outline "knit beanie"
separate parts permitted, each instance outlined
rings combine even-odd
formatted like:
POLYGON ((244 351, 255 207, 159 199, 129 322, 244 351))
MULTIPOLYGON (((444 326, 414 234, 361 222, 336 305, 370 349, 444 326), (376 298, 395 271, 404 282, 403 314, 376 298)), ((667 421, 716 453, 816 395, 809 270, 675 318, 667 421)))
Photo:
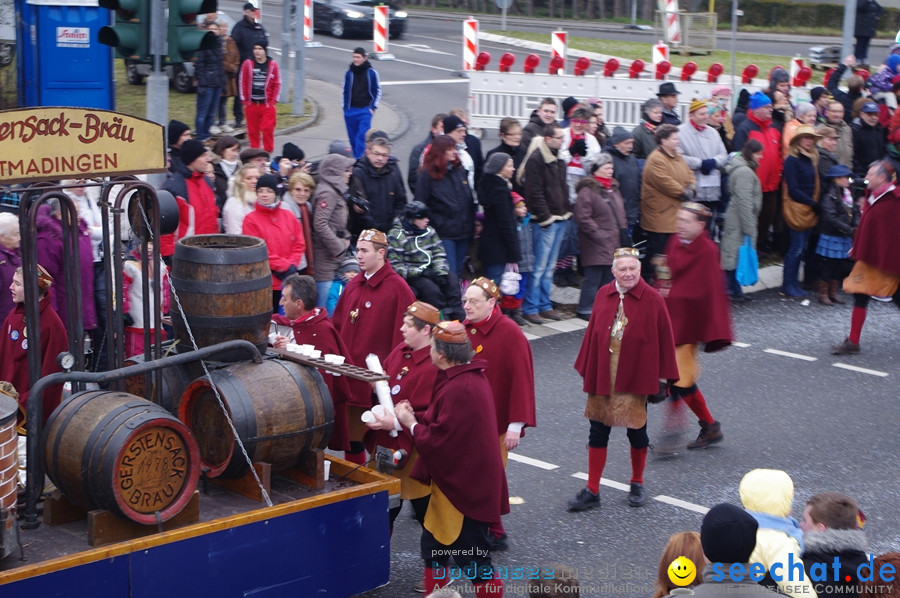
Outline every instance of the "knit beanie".
POLYGON ((612 134, 610 138, 610 142, 612 145, 616 145, 622 142, 633 138, 632 133, 626 129, 620 126, 616 126, 613 130, 612 134))
POLYGON ((181 151, 181 158, 184 165, 189 165, 202 155, 206 153, 207 149, 201 142, 193 139, 189 139, 182 144, 181 151))
POLYGON ((483 167, 484 174, 497 174, 502 170, 505 165, 511 158, 509 155, 503 152, 497 152, 490 155, 483 167))
POLYGON ((708 104, 707 100, 692 98, 689 108, 689 113, 693 112, 707 106, 708 104))
POLYGON ((464 122, 456 115, 449 115, 444 118, 442 122, 443 126, 444 134, 448 134, 454 131, 459 128, 465 128, 466 126, 464 122))
POLYGON ((727 503, 721 503, 711 508, 703 518, 701 526, 701 544, 705 555, 709 561, 721 563, 747 563, 756 545, 757 537, 758 523, 751 515, 741 508, 727 503))
POLYGON ((751 96, 749 106, 749 110, 755 110, 762 107, 772 104, 772 100, 766 95, 760 91, 757 91, 751 96))
POLYGON ((169 122, 167 130, 167 139, 170 146, 175 144, 183 133, 190 130, 190 127, 186 124, 180 121, 174 119, 169 122))
POLYGON ((267 188, 271 189, 277 193, 277 189, 279 182, 279 178, 272 174, 266 174, 258 178, 256 186, 257 191, 261 188, 267 188))
POLYGON ((893 54, 887 58, 886 64, 892 72, 897 73, 898 65, 900 65, 900 55, 893 54))
POLYGON ((288 142, 283 145, 282 157, 294 161, 299 162, 303 160, 305 156, 304 152, 298 146, 290 142, 288 142))
POLYGON ((562 101, 562 105, 563 113, 564 117, 568 117, 571 110, 577 106, 579 102, 576 98, 570 96, 566 98, 562 101))

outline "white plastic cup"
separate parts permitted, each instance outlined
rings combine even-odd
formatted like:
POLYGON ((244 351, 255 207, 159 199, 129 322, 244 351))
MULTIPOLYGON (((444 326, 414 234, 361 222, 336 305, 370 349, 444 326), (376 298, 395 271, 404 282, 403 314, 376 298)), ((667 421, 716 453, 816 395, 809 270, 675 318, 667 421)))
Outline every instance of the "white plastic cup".
POLYGON ((310 358, 315 359, 321 358, 322 352, 319 350, 311 350, 308 355, 310 358))
POLYGON ((361 417, 361 421, 364 423, 370 423, 375 421, 375 418, 371 410, 367 410, 362 413, 361 417))
POLYGON ((324 463, 324 481, 328 481, 330 477, 330 469, 331 463, 329 460, 325 460, 324 463))
POLYGON ((299 345, 299 353, 303 355, 307 355, 308 356, 310 352, 314 349, 314 345, 306 344, 303 344, 299 345))
POLYGON ((295 343, 288 343, 286 347, 287 351, 295 353, 299 353, 299 345, 295 343))

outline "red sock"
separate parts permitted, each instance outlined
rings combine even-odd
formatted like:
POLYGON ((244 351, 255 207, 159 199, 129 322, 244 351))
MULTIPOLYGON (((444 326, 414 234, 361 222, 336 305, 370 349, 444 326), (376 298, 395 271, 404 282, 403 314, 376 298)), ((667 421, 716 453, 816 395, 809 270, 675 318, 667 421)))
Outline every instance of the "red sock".
POLYGON ((587 487, 593 494, 599 494, 599 486, 602 475, 604 469, 607 456, 607 448, 599 448, 589 447, 588 464, 588 478, 587 487))
POLYGON ((632 468, 632 474, 631 483, 643 484, 643 475, 646 463, 648 450, 647 447, 639 449, 631 447, 630 449, 632 468))
POLYGON ((425 591, 425 596, 449 584, 451 580, 449 576, 449 570, 445 567, 434 568, 430 567, 425 567, 424 573, 425 591))
POLYGON ((367 462, 366 457, 366 453, 364 450, 360 452, 353 453, 345 451, 344 458, 345 460, 358 465, 366 465, 367 462))
POLYGON ((861 333, 861 331, 865 321, 867 313, 867 308, 854 306, 852 311, 851 322, 851 328, 849 336, 850 341, 855 344, 859 344, 861 333))
POLYGON ((495 578, 484 583, 478 584, 473 584, 475 592, 475 597, 480 598, 488 597, 495 598, 499 598, 504 596, 504 590, 502 580, 495 578))
POLYGON ((712 423, 715 421, 708 409, 705 399, 702 393, 696 385, 694 385, 691 392, 683 396, 683 399, 685 403, 698 418, 701 421, 712 423))

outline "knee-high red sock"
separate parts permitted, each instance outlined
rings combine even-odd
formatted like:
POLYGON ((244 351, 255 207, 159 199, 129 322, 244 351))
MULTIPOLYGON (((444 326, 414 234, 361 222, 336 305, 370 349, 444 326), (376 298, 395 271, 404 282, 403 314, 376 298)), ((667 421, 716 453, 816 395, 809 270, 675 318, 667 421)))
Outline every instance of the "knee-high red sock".
POLYGON ((599 494, 599 486, 602 475, 604 469, 607 456, 607 448, 600 448, 588 447, 588 476, 587 487, 593 494, 599 494))
POLYGON ((632 469, 632 474, 631 483, 636 483, 643 484, 643 475, 647 459, 647 455, 648 451, 647 447, 637 449, 631 446, 630 450, 632 469))
POLYGON ((426 566, 424 570, 425 596, 449 584, 451 580, 449 574, 449 572, 446 567, 434 568, 426 566))
POLYGON ((482 584, 474 584, 475 596, 478 598, 483 598, 487 597, 494 598, 500 598, 504 596, 504 589, 502 581, 496 577, 482 584))
POLYGON ((698 418, 701 421, 712 423, 715 421, 708 408, 705 398, 702 393, 696 385, 694 385, 691 392, 683 396, 683 399, 685 403, 698 418))
POLYGON ((865 321, 867 313, 867 308, 853 306, 851 320, 851 328, 849 336, 850 341, 855 344, 859 344, 861 333, 861 331, 865 321))

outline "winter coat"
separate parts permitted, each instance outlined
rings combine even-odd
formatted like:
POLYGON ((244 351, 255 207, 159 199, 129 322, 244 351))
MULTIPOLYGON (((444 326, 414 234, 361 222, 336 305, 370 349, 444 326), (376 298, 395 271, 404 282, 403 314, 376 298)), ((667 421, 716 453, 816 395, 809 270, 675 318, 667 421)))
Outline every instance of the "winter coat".
POLYGON ((241 63, 240 56, 240 52, 233 38, 229 36, 222 36, 221 40, 223 56, 223 62, 226 78, 226 83, 223 89, 222 97, 233 97, 237 95, 238 91, 237 81, 241 63))
POLYGON ((837 125, 829 123, 824 123, 838 133, 838 143, 835 152, 841 164, 851 166, 854 164, 853 159, 853 132, 850 126, 843 120, 837 125))
POLYGON ((721 178, 720 169, 728 162, 728 155, 718 131, 708 126, 704 127, 702 131, 698 131, 690 121, 679 126, 680 138, 679 150, 688 167, 692 170, 697 181, 697 201, 709 202, 718 201, 721 195, 721 178), (701 164, 706 159, 714 159, 716 163, 715 167, 707 174, 701 173, 701 164))
POLYGON ((349 193, 353 196, 361 191, 363 196, 369 201, 370 206, 367 214, 359 214, 351 209, 349 230, 356 236, 363 230, 372 228, 385 232, 389 231, 395 218, 401 215, 407 202, 406 190, 401 170, 395 157, 390 157, 384 167, 378 171, 365 155, 354 164, 349 193))
MULTIPOLYGON (((513 159, 514 166, 517 171, 525 160, 527 153, 527 149, 525 145, 521 144, 518 146, 514 147, 501 142, 501 144, 487 152, 485 156, 485 162, 493 154, 499 152, 505 153, 513 159)), ((512 182, 514 192, 524 195, 524 189, 519 185, 514 176, 512 182)))
POLYGON ((459 240, 470 239, 474 233, 475 206, 471 188, 469 186, 467 171, 461 167, 448 165, 448 169, 443 178, 435 181, 425 170, 418 177, 415 198, 428 206, 430 223, 443 240, 459 240))
POLYGON ((758 218, 762 205, 762 192, 759 179, 755 171, 757 164, 746 161, 742 155, 736 155, 724 170, 728 176, 728 188, 731 199, 726 210, 723 233, 720 245, 722 270, 736 271, 738 252, 745 235, 749 235, 755 248, 758 229, 758 218))
POLYGON ((423 276, 428 271, 438 276, 447 276, 449 272, 449 263, 441 239, 432 227, 428 226, 423 230, 417 229, 401 218, 396 218, 388 235, 388 260, 395 272, 406 280, 423 276))
POLYGON ((525 218, 521 218, 516 217, 516 230, 519 242, 521 257, 518 263, 520 273, 533 271, 535 262, 534 249, 533 227, 531 225, 531 214, 526 214, 525 218))
POLYGON ((853 172, 862 175, 867 172, 870 164, 886 156, 886 134, 884 129, 879 123, 871 127, 862 121, 851 125, 853 145, 853 161, 852 166, 853 172))
POLYGON ((223 89, 227 83, 224 62, 224 56, 222 44, 216 44, 213 48, 205 50, 198 50, 195 65, 195 77, 198 87, 210 87, 223 89))
POLYGON ((849 207, 843 203, 843 189, 833 184, 827 188, 820 201, 820 213, 819 230, 820 234, 839 237, 847 237, 851 235, 851 230, 859 225, 860 211, 855 201, 849 207))
POLYGON ((660 147, 653 151, 646 161, 643 172, 641 200, 641 226, 645 231, 661 233, 674 233, 677 212, 687 188, 695 186, 695 177, 680 154, 670 155, 660 147))
POLYGON ((464 139, 464 143, 466 147, 466 151, 472 160, 473 164, 474 184, 476 189, 478 183, 483 175, 483 165, 485 160, 480 139, 472 134, 467 134, 464 139))
POLYGON ((855 101, 864 95, 859 92, 850 93, 841 90, 838 86, 845 72, 848 67, 842 63, 836 68, 828 79, 826 87, 829 92, 835 100, 841 102, 845 110, 844 118, 845 122, 849 123, 853 120, 852 109, 855 101))
MULTIPOLYGON (((803 563, 808 579, 812 573, 812 567, 816 565, 817 575, 821 576, 821 570, 827 571, 827 580, 813 582, 820 588, 819 596, 843 595, 857 598, 859 594, 848 589, 860 586, 858 571, 861 565, 868 562, 867 554, 868 550, 866 535, 860 530, 838 529, 826 529, 822 531, 808 531, 804 535, 803 563), (836 575, 833 568, 836 557, 841 565, 836 575), (850 582, 845 581, 849 576, 850 582)), ((874 571, 875 579, 878 579, 879 572, 874 571)), ((894 583, 898 583, 895 577, 894 583)))
POLYGON ((235 43, 239 52, 240 62, 253 58, 253 54, 252 50, 255 43, 261 42, 268 46, 268 36, 265 29, 262 24, 249 19, 246 16, 236 23, 232 29, 231 36, 235 43))
POLYGON ((478 192, 479 202, 484 212, 484 226, 478 246, 478 256, 484 264, 497 264, 518 263, 521 258, 518 236, 516 230, 516 221, 509 182, 498 174, 484 175, 479 185, 478 192))
MULTIPOLYGON (((272 107, 276 105, 280 95, 282 83, 279 66, 277 62, 269 58, 269 65, 265 83, 266 107, 272 107)), ((245 107, 251 102, 252 84, 252 76, 254 65, 254 60, 247 60, 242 63, 239 89, 241 102, 245 107)))
MULTIPOLYGON (((733 598, 737 596, 763 596, 772 597, 773 593, 746 576, 740 581, 731 581, 728 574, 728 564, 723 564, 718 572, 713 569, 713 565, 707 565, 697 574, 702 576, 703 583, 692 588, 695 598, 733 598), (724 579, 717 582, 723 575, 724 579)), ((744 571, 748 571, 748 563, 744 563, 744 571)))
POLYGON ((344 160, 333 158, 329 155, 321 161, 319 168, 319 183, 316 188, 314 197, 315 209, 313 215, 314 277, 317 282, 329 282, 333 281, 341 260, 347 250, 350 234, 347 228, 349 209, 343 194, 346 190, 344 160))
POLYGON ((422 159, 422 155, 425 149, 433 142, 434 136, 429 132, 428 136, 422 141, 414 146, 410 153, 408 168, 407 182, 410 192, 414 193, 416 189, 422 159))
POLYGON ((753 113, 748 111, 746 118, 736 129, 733 145, 734 151, 740 151, 748 139, 756 139, 763 145, 763 154, 757 169, 757 174, 761 183, 761 188, 764 193, 780 189, 783 166, 783 160, 780 143, 780 132, 772 125, 772 121, 763 121, 756 117, 753 113))
POLYGON ((531 114, 528 122, 523 129, 523 133, 521 142, 521 146, 525 148, 530 147, 531 140, 535 137, 543 137, 544 128, 548 125, 542 121, 538 114, 538 110, 534 110, 531 114))
POLYGON ((262 238, 266 243, 270 268, 272 272, 272 285, 273 291, 281 290, 281 279, 274 273, 284 273, 292 267, 296 269, 300 266, 302 258, 305 252, 305 241, 299 222, 290 210, 283 207, 279 201, 277 206, 273 207, 264 206, 257 202, 254 210, 243 219, 242 234, 262 238))
POLYGON ((826 175, 832 166, 839 164, 837 156, 829 151, 820 146, 818 146, 819 159, 817 169, 819 176, 821 189, 825 189, 831 183, 826 179, 826 175))
POLYGON ((367 60, 357 68, 353 65, 346 71, 345 75, 342 98, 342 107, 344 111, 350 109, 352 105, 354 80, 355 76, 362 76, 366 77, 368 85, 368 108, 373 111, 377 110, 382 94, 378 73, 367 60))
POLYGON ((213 162, 214 182, 214 187, 216 198, 216 202, 217 206, 221 212, 224 205, 228 198, 228 192, 229 180, 234 173, 240 168, 240 162, 236 163, 234 170, 230 175, 226 174, 225 166, 220 159, 213 162))
POLYGON ((624 202, 619 191, 619 184, 613 179, 611 188, 607 189, 593 177, 584 177, 576 184, 576 199, 573 210, 575 222, 578 228, 578 234, 580 253, 579 263, 584 266, 611 266, 615 249, 620 246, 620 230, 627 228, 624 202))
POLYGON ((854 37, 866 37, 871 38, 875 36, 878 23, 884 10, 876 0, 859 0, 856 9, 856 17, 854 33, 854 37))
POLYGON ((523 183, 526 203, 534 221, 544 228, 555 222, 567 220, 571 217, 568 187, 566 180, 566 163, 551 151, 542 137, 525 162, 523 183))
POLYGON ((655 132, 656 126, 646 121, 642 121, 632 131, 634 141, 632 153, 636 159, 646 159, 658 146, 655 137, 655 132))
POLYGON ((609 146, 604 150, 612 156, 614 167, 613 178, 619 183, 619 191, 624 203, 627 221, 630 227, 638 221, 640 213, 641 169, 637 159, 633 152, 627 156, 623 154, 614 146, 609 146))
POLYGON ((233 195, 227 198, 222 210, 222 228, 226 234, 241 234, 243 223, 246 216, 254 211, 256 203, 254 193, 250 192, 247 201, 243 201, 238 197, 233 195))
POLYGON ((742 505, 757 521, 758 525, 756 546, 750 557, 749 563, 762 563, 766 570, 768 583, 775 583, 771 578, 771 567, 777 563, 781 564, 782 581, 776 583, 783 590, 789 586, 791 591, 786 593, 792 596, 816 596, 814 589, 805 575, 803 581, 798 580, 796 574, 790 582, 787 575, 789 559, 800 562, 802 532, 796 520, 790 516, 794 492, 792 480, 784 472, 773 470, 756 470, 751 481, 745 476, 740 485, 739 489, 742 505))
POLYGON ((0 319, 5 319, 8 314, 15 308, 15 304, 12 300, 11 294, 8 290, 12 282, 13 277, 17 268, 22 266, 20 248, 10 249, 0 244, 0 285, 8 291, 0 294, 0 319))
POLYGON ((782 196, 782 206, 785 223, 792 229, 796 231, 803 231, 815 226, 817 219, 814 214, 809 213, 818 211, 818 203, 820 190, 817 167, 818 153, 807 154, 803 151, 799 151, 794 147, 795 155, 788 156, 784 163, 784 182, 782 196))

